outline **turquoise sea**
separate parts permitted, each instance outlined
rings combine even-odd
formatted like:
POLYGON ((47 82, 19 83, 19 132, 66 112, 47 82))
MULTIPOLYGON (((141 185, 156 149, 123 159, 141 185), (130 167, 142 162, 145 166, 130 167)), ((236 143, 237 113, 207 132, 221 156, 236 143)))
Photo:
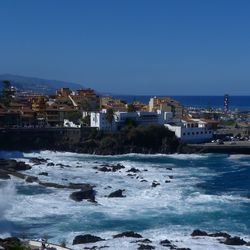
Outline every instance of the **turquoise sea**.
MULTIPOLYGON (((20 236, 24 235, 33 239, 40 238, 46 234, 51 242, 58 243, 65 239, 68 245, 72 247, 72 241, 76 235, 90 233, 108 239, 100 245, 110 247, 106 249, 137 249, 138 245, 125 238, 117 240, 112 239, 112 235, 125 231, 132 230, 151 240, 156 249, 162 249, 159 243, 161 240, 168 239, 172 241, 179 247, 188 247, 195 250, 206 249, 249 249, 245 247, 230 247, 220 243, 217 239, 207 238, 192 238, 190 235, 195 228, 210 232, 225 231, 235 236, 243 237, 246 241, 250 241, 250 156, 238 155, 203 154, 181 155, 150 155, 134 154, 115 156, 99 156, 62 152, 43 151, 30 153, 16 152, 0 152, 0 158, 12 158, 30 163, 30 158, 35 157, 48 158, 48 162, 61 163, 71 167, 50 166, 46 164, 36 165, 26 173, 31 175, 38 176, 40 180, 59 183, 89 183, 95 185, 97 205, 85 201, 78 203, 69 198, 72 190, 41 187, 37 184, 28 184, 21 180, 14 177, 10 180, 0 182, 0 238, 11 235, 20 236), (116 172, 99 172, 92 168, 105 163, 114 164, 120 163, 126 167, 120 171, 116 172), (125 189, 125 198, 106 198, 109 193, 118 189, 125 189), (129 176, 127 171, 132 167, 141 170, 134 176, 129 176), (161 184, 156 187, 151 186, 153 181, 161 184), (40 172, 48 172, 48 176, 39 175, 40 172)), ((73 249, 83 249, 83 245, 74 245, 73 249)))

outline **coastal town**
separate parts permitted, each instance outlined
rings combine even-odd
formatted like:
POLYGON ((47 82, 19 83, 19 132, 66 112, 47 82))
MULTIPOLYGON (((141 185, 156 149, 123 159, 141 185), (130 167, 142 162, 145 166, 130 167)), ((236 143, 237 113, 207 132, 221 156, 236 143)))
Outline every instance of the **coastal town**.
POLYGON ((3 87, 0 102, 0 128, 5 130, 6 128, 31 130, 36 128, 45 129, 55 129, 68 128, 72 131, 94 129, 107 133, 119 131, 126 125, 137 126, 158 125, 162 125, 174 132, 176 137, 184 143, 193 144, 212 142, 218 144, 223 144, 227 141, 230 141, 230 146, 236 144, 236 141, 248 141, 250 132, 250 113, 247 111, 230 111, 229 106, 230 102, 227 94, 222 101, 222 108, 218 109, 212 108, 207 109, 190 107, 185 107, 179 102, 167 96, 151 97, 148 103, 143 103, 136 100, 129 104, 125 100, 117 99, 111 96, 101 95, 94 90, 90 88, 75 90, 63 87, 59 89, 53 95, 47 95, 25 91, 20 91, 12 85, 10 81, 7 80, 2 82, 3 87))

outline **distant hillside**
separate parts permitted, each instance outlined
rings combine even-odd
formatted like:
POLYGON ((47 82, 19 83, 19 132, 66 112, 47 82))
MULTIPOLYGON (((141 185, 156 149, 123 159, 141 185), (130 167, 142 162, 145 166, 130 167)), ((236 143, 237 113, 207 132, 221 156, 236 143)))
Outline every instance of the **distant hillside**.
POLYGON ((31 77, 20 76, 16 75, 8 74, 3 74, 1 75, 0 76, 0 90, 2 87, 2 81, 5 80, 9 80, 13 86, 14 86, 19 90, 31 91, 36 93, 47 94, 54 94, 57 89, 64 87, 68 87, 74 90, 82 88, 84 88, 84 86, 80 84, 74 83, 55 80, 50 80, 31 77))

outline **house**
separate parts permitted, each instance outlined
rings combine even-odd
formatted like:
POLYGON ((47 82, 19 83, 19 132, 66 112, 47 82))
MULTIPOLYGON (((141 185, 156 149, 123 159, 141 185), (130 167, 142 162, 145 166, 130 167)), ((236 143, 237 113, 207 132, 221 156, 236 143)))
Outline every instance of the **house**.
POLYGON ((174 132, 175 132, 176 137, 180 139, 182 141, 188 143, 197 143, 210 142, 213 137, 213 131, 209 125, 204 121, 197 119, 183 119, 178 123, 168 123, 164 125, 170 130, 174 132))
POLYGON ((116 123, 114 118, 111 124, 107 118, 107 110, 104 109, 99 112, 91 112, 90 115, 90 127, 97 128, 98 130, 109 131, 116 131, 117 129, 117 123, 116 123))
POLYGON ((161 111, 155 112, 142 111, 132 112, 114 112, 114 118, 112 124, 109 123, 107 119, 106 113, 107 109, 106 111, 105 109, 100 112, 91 112, 90 122, 90 126, 93 127, 100 129, 98 130, 110 131, 114 131, 118 130, 124 126, 127 122, 132 121, 137 125, 146 126, 144 125, 158 124, 162 125, 166 123, 167 120, 168 122, 171 116, 172 118, 172 114, 168 114, 165 112, 159 112, 161 111))
POLYGON ((177 119, 181 119, 183 114, 183 108, 181 104, 177 101, 169 97, 158 97, 154 96, 156 97, 150 98, 149 105, 149 111, 151 112, 155 112, 158 110, 165 112, 169 112, 173 113, 173 118, 177 119))

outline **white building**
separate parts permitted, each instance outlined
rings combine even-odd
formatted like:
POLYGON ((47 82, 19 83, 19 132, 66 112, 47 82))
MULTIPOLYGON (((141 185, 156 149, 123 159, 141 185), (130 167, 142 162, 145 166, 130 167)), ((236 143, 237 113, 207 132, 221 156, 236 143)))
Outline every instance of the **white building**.
POLYGON ((107 122, 106 115, 106 110, 102 110, 101 112, 91 112, 91 118, 90 116, 91 122, 90 122, 91 127, 95 127, 99 129, 99 130, 110 131, 115 131, 123 126, 128 120, 132 120, 138 125, 143 125, 158 124, 163 125, 167 122, 171 120, 172 116, 172 114, 168 112, 143 112, 115 112, 114 115, 114 119, 112 125, 112 127, 108 121, 107 122))
POLYGON ((166 127, 170 130, 174 132, 175 132, 176 137, 180 138, 181 141, 188 143, 199 143, 211 141, 213 137, 213 130, 210 129, 205 122, 198 119, 192 119, 188 120, 182 120, 180 123, 176 124, 165 124, 166 127))
POLYGON ((114 118, 111 124, 109 123, 106 117, 106 110, 103 110, 99 112, 91 112, 90 117, 90 126, 99 130, 110 131, 116 131, 117 129, 117 124, 114 118))

